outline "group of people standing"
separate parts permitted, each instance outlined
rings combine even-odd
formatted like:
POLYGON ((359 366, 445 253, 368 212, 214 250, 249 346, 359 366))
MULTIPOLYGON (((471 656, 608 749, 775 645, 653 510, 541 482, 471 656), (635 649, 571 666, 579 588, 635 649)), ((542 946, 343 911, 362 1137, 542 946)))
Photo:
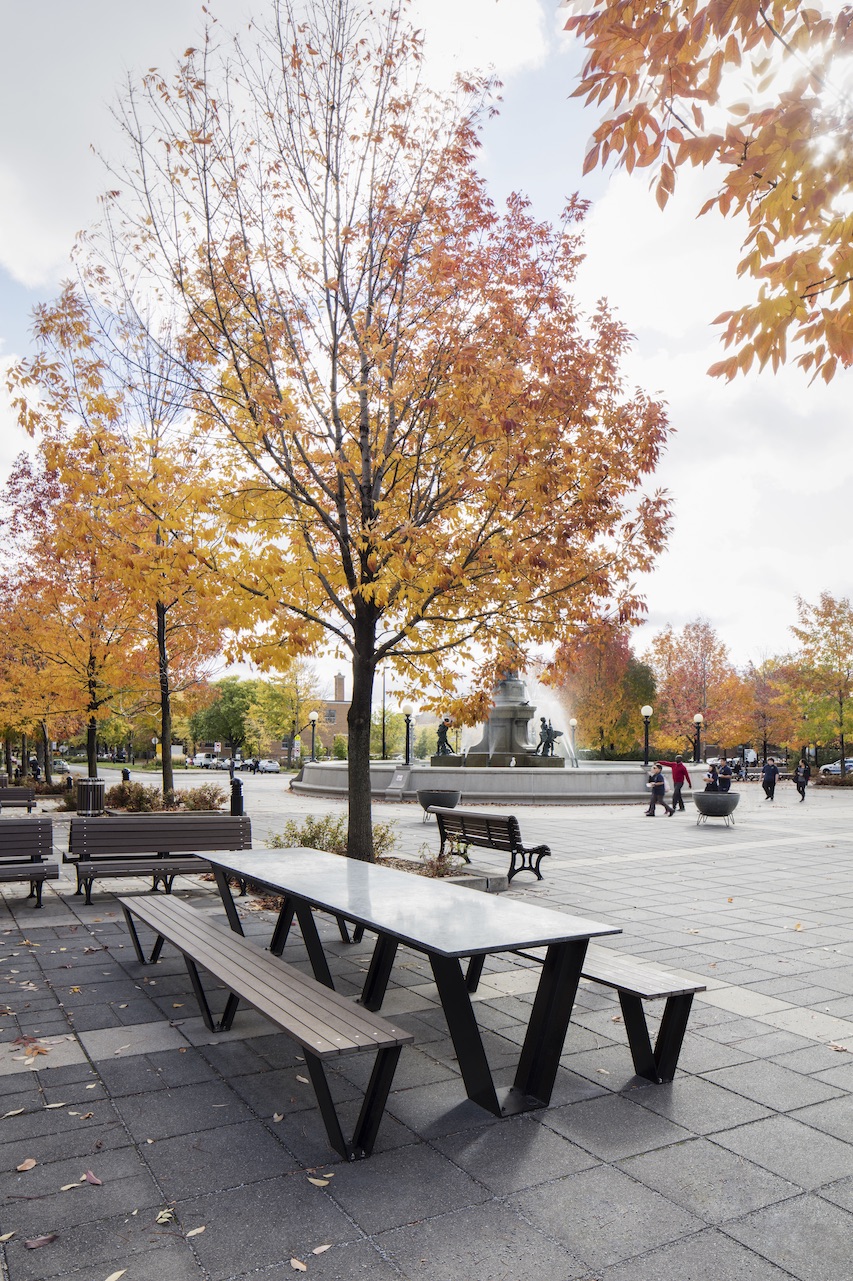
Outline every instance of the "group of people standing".
MULTIPOLYGON (((661 805, 668 816, 672 816, 677 809, 683 812, 685 807, 681 791, 685 782, 692 788, 691 778, 680 754, 673 762, 665 761, 656 762, 649 779, 650 797, 649 806, 645 812, 647 816, 655 816, 657 805, 661 805), (663 771, 664 767, 672 770, 673 790, 671 807, 666 800, 666 781, 663 771)), ((729 793, 734 773, 732 767, 726 758, 721 758, 719 764, 710 764, 704 778, 704 791, 729 793)), ((767 799, 773 801, 775 796, 775 786, 781 774, 774 758, 770 757, 763 765, 761 771, 761 783, 767 799)), ((811 772, 807 761, 800 759, 793 776, 801 802, 805 800, 805 795, 811 772)))

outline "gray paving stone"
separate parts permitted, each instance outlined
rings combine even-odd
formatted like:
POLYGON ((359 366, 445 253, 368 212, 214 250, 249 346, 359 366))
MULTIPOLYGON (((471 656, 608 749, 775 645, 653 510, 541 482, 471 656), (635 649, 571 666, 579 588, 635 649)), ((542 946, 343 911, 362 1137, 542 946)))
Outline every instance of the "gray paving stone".
POLYGON ((509 1281, 518 1277, 528 1281, 568 1281, 588 1275, 585 1266, 556 1241, 538 1231, 517 1214, 514 1207, 490 1203, 444 1214, 380 1235, 376 1243, 408 1281, 461 1281, 466 1278, 475 1278, 479 1281, 509 1281))
POLYGON ((261 1122, 249 1121, 231 1125, 223 1125, 194 1134, 161 1139, 146 1148, 146 1159, 168 1199, 184 1198, 201 1193, 216 1192, 289 1173, 298 1168, 298 1162, 261 1122))
POLYGON ((788 1116, 771 1116, 766 1119, 714 1135, 714 1142, 739 1154, 807 1190, 811 1190, 846 1175, 853 1175, 853 1145, 811 1128, 788 1116))
POLYGON ((797 1194, 800 1189, 795 1185, 704 1139, 696 1139, 661 1151, 646 1153, 620 1162, 620 1168, 641 1182, 710 1223, 717 1224, 797 1194))
POLYGON ((639 1098, 642 1106, 681 1125, 695 1135, 704 1135, 759 1119, 770 1114, 768 1109, 702 1078, 677 1076, 672 1083, 643 1091, 639 1098))
POLYGON ((626 1264, 608 1268, 598 1274, 600 1281, 639 1281, 646 1278, 653 1278, 657 1281, 790 1281, 790 1275, 716 1230, 709 1229, 676 1243, 651 1252, 626 1264))
POLYGON ((760 1210, 735 1223, 727 1224, 727 1231, 736 1239, 790 1273, 800 1281, 838 1281, 851 1275, 850 1243, 853 1232, 853 1215, 813 1194, 806 1195, 760 1210))
POLYGON ((482 1185, 454 1166, 452 1162, 424 1145, 416 1145, 410 1148, 373 1155, 368 1162, 344 1164, 338 1169, 331 1192, 335 1200, 366 1234, 372 1235, 444 1212, 449 1205, 459 1208, 489 1200, 489 1193, 482 1185))
POLYGON ((144 1095, 118 1098, 113 1105, 136 1140, 156 1139, 191 1134, 251 1119, 251 1113, 235 1092, 222 1082, 209 1083, 204 1083, 156 1092, 150 1096, 144 1095))
POLYGON ((705 1079, 777 1111, 786 1112, 835 1097, 835 1088, 770 1062, 753 1062, 706 1073, 705 1079))
POLYGON ((539 1188, 519 1193, 513 1200, 514 1208, 592 1269, 599 1269, 645 1253, 651 1249, 699 1230, 704 1226, 698 1218, 613 1167, 600 1165, 592 1169, 557 1180, 547 1186, 548 1196, 539 1188))
POLYGON ((193 1249, 201 1260, 206 1281, 221 1281, 246 1271, 247 1266, 257 1269, 278 1263, 282 1279, 291 1275, 290 1259, 294 1257, 307 1261, 314 1247, 321 1244, 342 1244, 362 1239, 352 1222, 336 1205, 326 1190, 309 1184, 307 1174, 294 1174, 220 1193, 179 1201, 176 1207, 183 1233, 204 1225, 205 1232, 191 1239, 193 1249))
MULTIPOLYGON (((350 1243, 343 1245, 335 1245, 318 1256, 310 1252, 300 1261, 306 1264, 311 1281, 348 1281, 352 1278, 370 1277, 370 1281, 400 1281, 400 1272, 381 1255, 375 1246, 368 1242, 350 1243)), ((227 1281, 280 1281, 289 1273, 295 1277, 298 1273, 290 1266, 284 1272, 283 1265, 278 1263, 260 1269, 243 1272, 227 1281)))
POLYGON ((635 1099, 647 1092, 641 1089, 636 1096, 608 1095, 564 1107, 550 1108, 539 1114, 542 1124, 562 1135, 600 1159, 610 1161, 679 1142, 689 1137, 689 1130, 638 1105, 635 1099))
POLYGON ((539 1119, 530 1115, 509 1119, 499 1126, 469 1131, 435 1140, 435 1146, 455 1163, 497 1195, 507 1194, 589 1168, 598 1163, 595 1157, 541 1124, 539 1119))
POLYGON ((16 1237, 6 1246, 10 1274, 17 1281, 38 1281, 42 1278, 67 1276, 77 1269, 90 1278, 133 1262, 139 1254, 144 1256, 151 1281, 158 1281, 166 1272, 160 1265, 161 1258, 165 1266, 168 1256, 190 1254, 187 1245, 178 1239, 173 1230, 156 1226, 154 1212, 147 1209, 134 1217, 130 1213, 86 1223, 61 1231, 56 1241, 40 1249, 26 1250, 23 1238, 16 1237))

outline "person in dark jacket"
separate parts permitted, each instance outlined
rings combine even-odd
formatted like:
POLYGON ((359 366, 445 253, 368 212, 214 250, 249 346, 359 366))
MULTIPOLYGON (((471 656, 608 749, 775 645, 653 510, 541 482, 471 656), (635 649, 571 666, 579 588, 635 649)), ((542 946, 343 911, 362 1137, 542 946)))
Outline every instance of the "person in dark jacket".
POLYGON ((719 792, 720 790, 718 771, 716 766, 712 764, 708 768, 708 773, 704 776, 705 788, 705 792, 719 792))
POLYGON ((795 772, 794 779, 797 790, 799 792, 801 802, 805 801, 805 793, 810 777, 811 770, 809 764, 802 758, 798 763, 795 772))
POLYGON ((765 793, 765 799, 774 800, 776 782, 779 775, 779 771, 772 756, 763 765, 761 771, 761 781, 763 789, 765 793))
POLYGON ((732 769, 726 758, 722 758, 718 773, 718 780, 720 792, 728 793, 730 791, 733 773, 732 769))
POLYGON ((661 804, 669 817, 675 812, 667 804, 665 798, 666 785, 661 763, 657 761, 650 776, 648 785, 651 791, 649 807, 646 812, 646 816, 655 816, 655 810, 656 804, 661 804))
POLYGON ((672 771, 673 788, 672 805, 674 810, 686 811, 682 795, 682 787, 685 782, 692 788, 690 776, 686 767, 683 763, 683 758, 679 753, 674 762, 665 761, 660 763, 672 771))

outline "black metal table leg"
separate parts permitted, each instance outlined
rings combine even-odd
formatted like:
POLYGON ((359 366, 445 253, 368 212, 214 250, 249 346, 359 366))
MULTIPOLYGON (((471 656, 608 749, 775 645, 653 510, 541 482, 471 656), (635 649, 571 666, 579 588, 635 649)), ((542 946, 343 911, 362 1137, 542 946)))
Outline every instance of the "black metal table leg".
POLYGON ((229 882, 229 874, 219 867, 213 864, 213 874, 222 899, 223 904, 231 930, 243 936, 244 931, 234 901, 229 882))
POLYGON ((377 939, 370 965, 361 994, 361 1004, 371 1011, 378 1011, 382 1004, 398 947, 398 941, 386 935, 380 934, 377 939))
MULTIPOLYGON (((549 1102, 566 1036, 587 947, 587 939, 549 945, 542 970, 512 1092, 544 1106, 549 1102)), ((536 1106, 530 1101, 525 1104, 518 1100, 518 1108, 536 1106)))
POLYGON ((503 1111, 497 1095, 459 959, 430 954, 430 961, 468 1097, 496 1116, 501 1116, 503 1111))
POLYGON ((298 899, 295 903, 295 912, 312 967, 313 973, 317 981, 334 990, 334 984, 318 932, 311 907, 308 903, 298 899))
POLYGON ((619 999, 636 1075, 657 1082, 658 1076, 655 1055, 652 1048, 642 1000, 639 996, 619 990, 619 999))
POLYGON ((671 1081, 674 1076, 690 1013, 694 994, 688 993, 668 998, 659 1029, 654 1054, 658 1082, 663 1083, 671 1081))
POLYGON ((283 900, 282 904, 269 947, 270 952, 277 956, 281 956, 289 934, 295 911, 295 905, 292 899, 286 896, 283 900))
POLYGON ((485 954, 479 954, 471 957, 468 964, 466 979, 467 990, 472 993, 477 991, 484 966, 485 958, 485 954))

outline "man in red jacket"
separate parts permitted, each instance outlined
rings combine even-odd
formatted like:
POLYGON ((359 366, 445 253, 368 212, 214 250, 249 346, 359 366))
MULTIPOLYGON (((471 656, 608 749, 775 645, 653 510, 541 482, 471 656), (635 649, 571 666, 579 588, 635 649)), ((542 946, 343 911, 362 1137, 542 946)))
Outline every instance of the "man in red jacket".
POLYGON ((662 765, 671 769, 673 781, 673 790, 672 805, 674 810, 686 811, 681 793, 684 782, 692 787, 690 776, 681 755, 677 755, 674 762, 662 761, 662 765))

